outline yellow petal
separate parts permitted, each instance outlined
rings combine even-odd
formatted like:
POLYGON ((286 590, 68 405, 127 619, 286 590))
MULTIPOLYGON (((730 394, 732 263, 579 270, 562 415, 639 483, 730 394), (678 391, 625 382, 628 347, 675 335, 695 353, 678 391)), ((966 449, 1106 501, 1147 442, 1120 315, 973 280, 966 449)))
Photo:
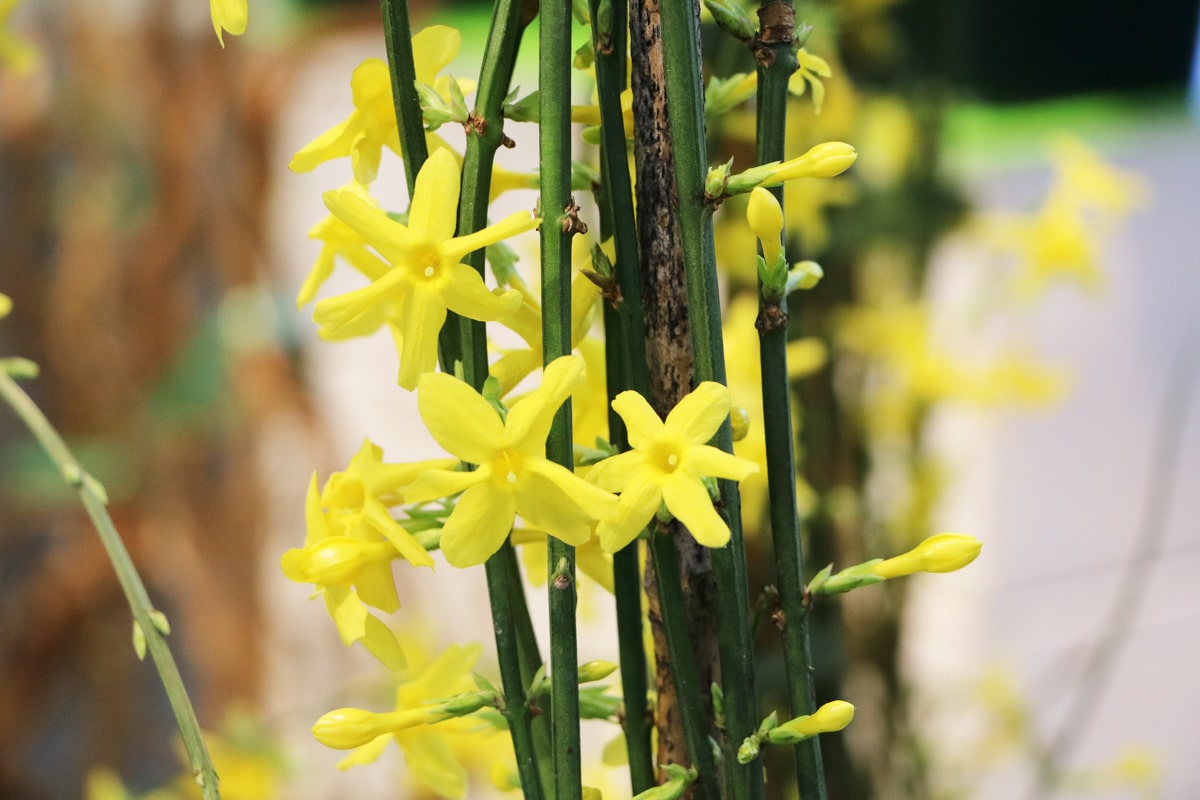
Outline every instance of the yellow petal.
POLYGON ((321 505, 321 495, 318 485, 317 473, 315 471, 311 477, 306 496, 305 510, 306 530, 305 544, 308 545, 327 537, 330 535, 328 523, 321 505))
POLYGON ((456 227, 461 178, 457 162, 447 149, 439 149, 432 152, 418 173, 412 202, 409 209, 408 226, 413 236, 419 240, 434 243, 438 243, 452 238, 456 227))
POLYGON ((416 67, 416 79, 431 86, 438 73, 451 63, 458 54, 461 44, 461 33, 452 27, 441 25, 433 25, 423 29, 412 38, 413 60, 416 67))
POLYGON ((224 48, 223 31, 227 31, 233 35, 242 35, 246 30, 248 19, 248 5, 247 0, 210 0, 210 12, 214 28, 222 47, 224 48))
POLYGON ((751 229, 762 244, 764 258, 769 267, 774 264, 781 249, 780 244, 783 225, 783 212, 778 200, 769 190, 756 186, 752 191, 748 202, 746 214, 748 223, 751 229))
POLYGON ((647 526, 657 511, 662 501, 662 488, 656 483, 644 481, 633 485, 621 495, 618 505, 618 516, 610 521, 601 522, 597 529, 597 534, 601 547, 605 552, 614 553, 635 539, 647 526))
POLYGON ((665 431, 663 422, 655 411, 641 395, 633 391, 626 391, 617 395, 612 402, 612 407, 621 417, 626 425, 629 444, 634 448, 644 448, 663 438, 665 431))
POLYGON ((516 502, 512 493, 498 490, 488 483, 481 483, 467 490, 459 499, 454 510, 446 522, 441 535, 441 548, 448 562, 454 567, 466 567, 482 564, 502 546, 511 529, 516 511, 516 502))
POLYGON ((711 440, 729 413, 731 401, 728 388, 716 382, 705 381, 683 398, 668 415, 665 424, 666 436, 696 444, 704 444, 711 440))
POLYGON ((353 766, 373 763, 382 755, 393 736, 389 734, 385 734, 378 737, 367 744, 354 749, 349 755, 337 762, 336 767, 340 770, 346 770, 353 766))
POLYGON ((329 612, 344 643, 348 645, 362 638, 366 631, 366 620, 371 616, 364 604, 351 587, 337 586, 327 586, 323 594, 329 612))
POLYGON ((716 511, 706 488, 698 479, 678 470, 663 486, 663 499, 668 509, 688 530, 698 543, 707 547, 723 547, 729 542, 730 530, 725 522, 716 511))
POLYGON ((404 656, 399 644, 393 632, 384 623, 373 616, 368 615, 365 621, 365 632, 361 642, 384 666, 393 671, 402 670, 406 664, 404 656))
POLYGON ((646 475, 642 472, 647 459, 645 454, 634 449, 606 459, 591 467, 587 474, 588 482, 608 491, 620 492, 640 481, 645 482, 646 475))
POLYGON ((385 613, 394 613, 400 606, 390 561, 375 561, 362 569, 355 581, 355 588, 364 603, 385 613))
POLYGON ((458 472, 438 470, 431 470, 423 474, 407 488, 405 495, 407 502, 416 504, 453 495, 487 479, 490 472, 490 466, 471 472, 458 472))
POLYGON ((396 549, 404 559, 415 566, 434 567, 433 559, 408 531, 403 528, 387 511, 379 500, 369 497, 364 503, 363 510, 365 520, 369 522, 372 528, 387 539, 396 549))
POLYGON ((323 133, 311 141, 294 154, 288 168, 295 172, 307 172, 327 161, 349 155, 353 143, 360 132, 356 117, 353 113, 349 118, 323 133))
POLYGON ((516 512, 531 525, 571 545, 581 545, 591 536, 591 524, 594 520, 613 517, 617 512, 617 497, 587 483, 564 467, 545 459, 526 459, 524 472, 519 483, 516 495, 516 512))
POLYGON ((405 755, 405 763, 412 776, 439 797, 456 799, 466 797, 467 775, 465 769, 456 757, 445 736, 436 730, 416 729, 402 732, 395 737, 405 755))
POLYGON ((515 212, 503 220, 471 234, 460 236, 445 243, 442 248, 442 256, 459 262, 470 253, 523 232, 535 229, 541 221, 531 216, 528 212, 515 212))
POLYGON ((401 271, 393 270, 382 278, 367 286, 339 295, 321 300, 314 306, 313 320, 324 329, 323 334, 334 338, 346 335, 347 331, 362 331, 368 328, 377 329, 384 319, 385 306, 408 292, 409 284, 401 271))
POLYGON ((402 347, 398 383, 403 388, 410 391, 416 388, 422 375, 432 373, 436 369, 438 336, 446 318, 446 307, 440 293, 417 283, 406 295, 404 301, 402 347))
POLYGON ((520 308, 521 298, 519 291, 509 290, 497 295, 488 289, 479 273, 468 265, 458 263, 450 266, 451 276, 450 280, 442 291, 444 301, 449 309, 462 316, 481 321, 495 321, 503 319, 515 313, 520 308))
POLYGON ((727 453, 715 447, 705 445, 688 448, 685 452, 685 464, 694 475, 714 477, 740 481, 753 474, 759 472, 759 466, 752 461, 727 453))
POLYGON ((469 463, 484 464, 494 457, 505 438, 504 426, 496 410, 473 388, 455 377, 442 373, 429 373, 421 377, 418 389, 418 409, 422 419, 436 441, 448 452, 469 463))
POLYGON ((582 357, 574 354, 557 358, 545 368, 542 382, 536 390, 515 403, 507 416, 506 428, 509 443, 523 453, 529 455, 544 456, 546 440, 556 412, 575 388, 583 382, 585 377, 585 363, 582 357))
POLYGON ((390 218, 385 212, 350 190, 340 189, 326 192, 322 195, 326 206, 333 215, 351 227, 386 259, 393 264, 404 263, 412 249, 413 238, 408 227, 390 218))

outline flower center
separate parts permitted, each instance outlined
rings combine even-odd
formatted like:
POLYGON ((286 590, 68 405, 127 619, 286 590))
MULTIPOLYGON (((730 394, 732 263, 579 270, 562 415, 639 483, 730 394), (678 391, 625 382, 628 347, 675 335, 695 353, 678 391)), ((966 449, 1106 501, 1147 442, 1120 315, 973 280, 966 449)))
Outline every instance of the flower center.
POLYGON ((498 454, 492 462, 495 477, 508 488, 514 488, 519 481, 522 467, 522 459, 520 454, 514 450, 505 450, 498 454))
POLYGON ((653 448, 652 455, 653 463, 661 470, 666 473, 672 473, 679 467, 681 459, 678 453, 675 449, 668 444, 664 443, 660 443, 653 448))
POLYGON ((412 253, 411 262, 417 274, 426 279, 434 279, 440 274, 441 257, 436 247, 427 244, 417 246, 412 253))

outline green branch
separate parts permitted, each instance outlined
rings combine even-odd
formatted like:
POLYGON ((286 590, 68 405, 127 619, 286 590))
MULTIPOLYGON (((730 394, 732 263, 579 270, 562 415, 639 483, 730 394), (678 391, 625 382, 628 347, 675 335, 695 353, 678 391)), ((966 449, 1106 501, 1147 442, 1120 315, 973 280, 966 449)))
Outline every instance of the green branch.
POLYGON ((395 108, 407 185, 410 199, 414 193, 416 177, 428 156, 422 111, 415 85, 416 80, 407 0, 381 0, 385 40, 395 108))
MULTIPOLYGON (((539 36, 539 118, 540 206, 544 221, 540 228, 543 356, 546 364, 571 352, 571 237, 580 228, 570 193, 571 171, 570 116, 571 10, 567 2, 552 2, 541 5, 539 36)), ((581 793, 578 664, 576 616, 576 575, 575 548, 549 536, 547 561, 550 628, 551 728, 555 800, 579 800, 581 793)), ((570 470, 573 464, 571 403, 568 399, 555 415, 547 444, 548 457, 570 470)))
MULTIPOLYGON (((795 719, 815 712, 816 707, 804 590, 800 524, 797 508, 794 444, 787 359, 787 298, 770 303, 759 288, 760 357, 765 429, 773 433, 765 439, 770 519, 776 558, 785 665, 791 715, 795 719)), ((757 160, 759 164, 784 160, 788 81, 797 66, 791 39, 794 28, 794 8, 785 0, 764 0, 759 12, 762 33, 755 44, 758 63, 757 134, 757 160)), ((798 742, 793 748, 799 797, 803 800, 825 800, 826 794, 819 738, 814 736, 798 742)), ((771 190, 782 207, 783 189, 778 185, 771 190)))
POLYGON ((34 435, 69 485, 76 491, 104 546, 132 612, 135 622, 144 636, 147 647, 165 690, 183 741, 193 773, 205 800, 219 800, 218 777, 202 738, 198 722, 176 663, 159 627, 163 625, 161 614, 154 609, 146 589, 105 506, 107 499, 100 484, 84 470, 49 421, 29 396, 4 370, 0 368, 0 393, 34 435))

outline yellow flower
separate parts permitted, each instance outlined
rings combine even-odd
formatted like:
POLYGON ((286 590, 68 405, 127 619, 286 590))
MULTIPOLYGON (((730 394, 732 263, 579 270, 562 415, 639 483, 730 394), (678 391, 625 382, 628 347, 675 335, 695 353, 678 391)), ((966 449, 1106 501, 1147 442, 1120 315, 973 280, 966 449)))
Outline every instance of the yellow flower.
POLYGON ((759 470, 754 463, 722 451, 707 444, 730 412, 729 388, 714 382, 704 382, 680 401, 663 422, 640 394, 632 391, 621 392, 611 404, 626 423, 631 450, 603 460, 589 471, 588 481, 607 490, 621 492, 617 518, 601 522, 596 531, 604 551, 615 552, 638 536, 663 503, 702 546, 721 547, 729 541, 730 529, 715 510, 702 477, 719 477, 740 481, 759 470))
POLYGON ((982 545, 980 541, 968 535, 946 533, 929 537, 907 553, 883 561, 870 568, 870 573, 886 579, 904 576, 919 572, 943 573, 955 571, 968 565, 979 555, 982 545))
POLYGON ((345 644, 360 642, 391 670, 403 666, 404 660, 391 629, 369 612, 368 605, 390 614, 400 607, 390 563, 399 556, 418 566, 433 566, 429 553, 387 512, 387 506, 399 503, 398 489, 411 482, 421 472, 432 467, 446 467, 454 462, 444 459, 405 465, 382 464, 380 449, 366 441, 345 472, 332 475, 321 494, 315 473, 308 488, 305 511, 307 531, 304 547, 287 551, 281 558, 282 572, 293 581, 316 584, 316 592, 322 596, 345 644))
POLYGON ((496 410, 472 387, 442 372, 423 375, 418 388, 418 411, 434 439, 450 453, 478 468, 469 472, 429 470, 404 492, 407 503, 419 503, 464 491, 443 528, 440 547, 451 565, 463 567, 482 563, 501 547, 518 513, 528 524, 572 545, 584 544, 590 534, 592 521, 614 515, 618 499, 582 480, 564 467, 545 459, 545 444, 555 412, 584 377, 584 360, 578 355, 560 357, 545 368, 541 386, 515 403, 502 421, 496 410))
POLYGON ((20 0, 0 0, 0 66, 8 66, 17 74, 22 74, 30 71, 37 65, 39 58, 39 52, 33 44, 11 32, 8 28, 11 16, 20 0))
POLYGON ((210 11, 214 29, 222 47, 224 47, 223 32, 228 31, 231 35, 240 36, 245 32, 248 20, 248 0, 210 0, 210 11))
MULTIPOLYGON (((384 146, 401 156, 398 127, 389 70, 385 62, 375 57, 364 61, 355 69, 351 81, 354 110, 347 119, 307 144, 295 154, 289 166, 293 171, 306 172, 331 159, 350 156, 355 179, 362 184, 370 184, 377 175, 384 146)), ((439 79, 437 74, 456 57, 461 43, 461 34, 453 28, 438 25, 426 28, 415 35, 412 42, 417 81, 431 86, 446 95, 449 78, 439 79)))
POLYGON ((841 731, 852 721, 855 710, 853 705, 843 700, 834 700, 823 705, 812 714, 794 718, 772 729, 767 735, 767 740, 774 744, 792 744, 822 733, 841 731))
POLYGON ((800 48, 797 52, 798 69, 789 80, 789 92, 799 97, 805 94, 807 87, 811 86, 814 109, 815 113, 820 114, 825 99, 825 88, 821 79, 832 77, 832 71, 828 63, 823 59, 810 53, 804 48, 800 48))
POLYGON ((522 302, 519 293, 510 289, 498 295, 489 291, 478 272, 461 262, 469 253, 537 226, 540 221, 520 211, 495 224, 469 235, 454 237, 460 186, 459 170, 453 156, 440 148, 430 156, 418 175, 406 226, 396 221, 355 194, 346 190, 325 193, 325 202, 332 214, 357 231, 392 267, 369 286, 316 303, 314 319, 328 338, 362 335, 379 327, 391 309, 399 309, 401 317, 399 386, 413 390, 421 375, 435 369, 437 358, 437 339, 448 309, 468 318, 493 321, 514 313, 522 302))

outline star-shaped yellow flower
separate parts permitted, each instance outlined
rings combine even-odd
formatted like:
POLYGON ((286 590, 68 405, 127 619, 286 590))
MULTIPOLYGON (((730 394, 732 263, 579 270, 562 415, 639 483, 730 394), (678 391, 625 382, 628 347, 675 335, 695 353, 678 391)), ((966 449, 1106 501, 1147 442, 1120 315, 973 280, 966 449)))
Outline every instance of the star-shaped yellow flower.
POLYGON ((418 175, 406 226, 351 191, 342 190, 325 193, 325 202, 332 214, 358 232, 392 267, 369 286, 316 303, 314 317, 324 337, 335 339, 367 334, 376 329, 395 311, 401 327, 399 385, 406 389, 414 389, 421 375, 435 369, 437 339, 448 309, 471 319, 494 321, 514 313, 521 304, 521 294, 510 289, 498 295, 489 291, 478 272, 461 262, 469 253, 514 235, 536 228, 540 220, 520 211, 495 224, 469 235, 454 237, 460 186, 459 167, 450 152, 440 149, 431 154, 418 175))
POLYGON ((716 382, 704 382, 680 401, 663 422, 640 394, 632 391, 621 392, 611 405, 626 423, 631 450, 601 461, 588 472, 588 481, 604 489, 621 492, 617 518, 601 522, 596 531, 604 551, 615 552, 638 536, 663 503, 702 546, 723 547, 730 538, 729 528, 716 511, 701 477, 719 477, 740 481, 759 470, 757 465, 707 444, 728 415, 731 403, 728 388, 716 382))
MULTIPOLYGON (((401 150, 390 75, 387 64, 378 58, 364 60, 355 70, 351 82, 354 110, 347 119, 316 138, 295 154, 289 166, 293 171, 306 172, 329 160, 350 156, 356 181, 367 185, 376 179, 384 146, 400 156, 401 150)), ((457 55, 461 44, 461 34, 452 27, 436 25, 421 30, 412 38, 413 55, 417 81, 432 86, 442 95, 447 95, 450 78, 437 76, 457 55)), ((460 80, 459 87, 469 92, 474 85, 460 80)), ((211 0, 214 4, 220 2, 230 3, 236 0, 211 0)))
POLYGON ((556 410, 585 378, 583 357, 574 355, 558 358, 545 368, 541 386, 512 405, 505 420, 479 393, 463 382, 442 372, 423 375, 418 388, 418 410, 430 433, 443 448, 478 469, 468 472, 429 470, 403 492, 407 503, 419 503, 463 492, 441 533, 441 549, 450 564, 461 567, 481 564, 502 546, 518 514, 531 526, 544 531, 569 544, 581 545, 589 538, 592 522, 615 515, 618 498, 580 479, 568 469, 545 458, 546 441, 556 410))

